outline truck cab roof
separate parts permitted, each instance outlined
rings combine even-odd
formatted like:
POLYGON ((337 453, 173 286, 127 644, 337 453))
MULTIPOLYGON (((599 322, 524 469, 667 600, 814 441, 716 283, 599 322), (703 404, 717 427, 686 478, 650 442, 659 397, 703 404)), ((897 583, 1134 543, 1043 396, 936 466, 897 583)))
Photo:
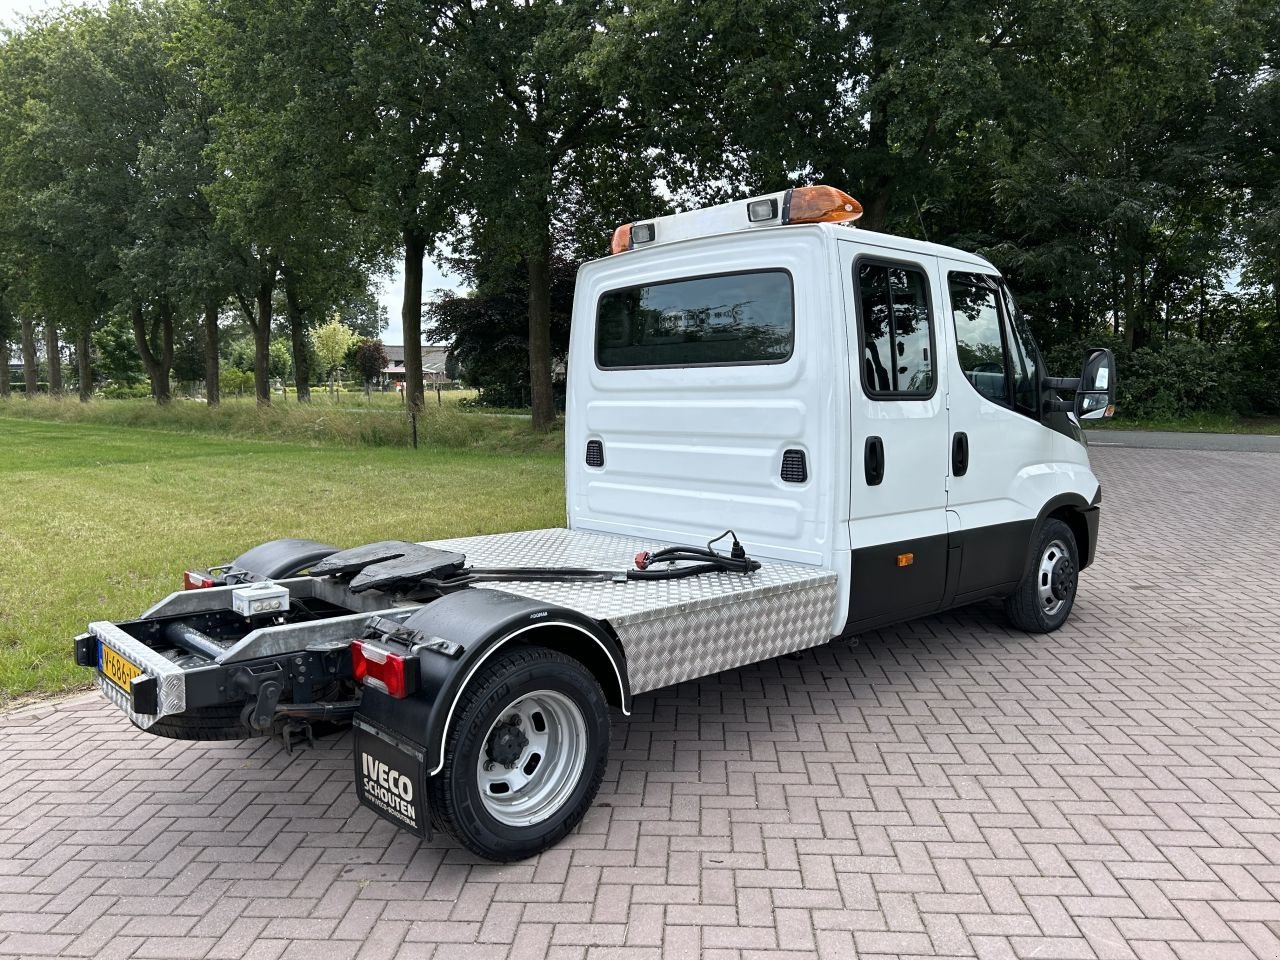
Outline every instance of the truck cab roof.
POLYGON ((613 254, 630 253, 697 240, 707 240, 746 232, 792 230, 802 226, 818 226, 833 237, 925 256, 943 257, 952 261, 970 264, 986 272, 999 273, 992 263, 981 256, 949 246, 855 227, 853 222, 862 214, 861 204, 843 192, 827 186, 797 188, 621 225, 614 233, 612 248, 613 254))

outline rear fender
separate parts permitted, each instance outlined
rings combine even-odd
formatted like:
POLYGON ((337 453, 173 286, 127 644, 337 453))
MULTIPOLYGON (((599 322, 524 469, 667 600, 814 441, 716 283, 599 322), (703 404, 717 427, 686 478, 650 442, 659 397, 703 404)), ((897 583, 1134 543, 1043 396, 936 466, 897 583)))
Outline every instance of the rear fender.
POLYGON ((469 589, 450 594, 419 609, 403 622, 404 630, 417 632, 420 667, 418 693, 401 701, 366 686, 356 716, 422 746, 427 775, 437 774, 444 765, 444 746, 464 690, 485 663, 501 651, 517 644, 546 646, 578 659, 596 676, 609 703, 629 715, 631 698, 624 654, 616 639, 598 622, 570 609, 488 589, 469 589))

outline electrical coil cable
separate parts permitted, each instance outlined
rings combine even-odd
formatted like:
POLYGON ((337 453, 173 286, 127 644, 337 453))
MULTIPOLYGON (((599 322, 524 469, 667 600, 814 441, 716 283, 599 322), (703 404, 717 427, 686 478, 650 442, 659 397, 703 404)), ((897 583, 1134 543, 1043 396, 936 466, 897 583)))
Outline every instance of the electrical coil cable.
POLYGON ((474 583, 534 581, 565 582, 610 582, 671 580, 718 572, 750 574, 760 569, 761 564, 747 555, 732 529, 709 541, 706 548, 690 547, 669 547, 654 552, 642 551, 636 555, 636 568, 624 570, 540 567, 465 568, 457 577, 426 582, 444 589, 463 587, 474 583), (728 556, 716 550, 714 545, 727 537, 733 540, 728 556), (652 569, 659 564, 667 565, 660 569, 652 569), (677 562, 691 565, 676 566, 677 562))

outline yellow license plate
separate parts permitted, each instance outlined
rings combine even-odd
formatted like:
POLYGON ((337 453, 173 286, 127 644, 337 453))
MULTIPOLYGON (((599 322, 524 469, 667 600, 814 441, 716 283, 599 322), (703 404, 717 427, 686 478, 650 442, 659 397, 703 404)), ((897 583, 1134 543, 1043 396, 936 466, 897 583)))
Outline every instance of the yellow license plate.
POLYGON ((131 681, 136 677, 143 675, 143 670, 120 654, 104 644, 100 644, 100 660, 99 667, 101 674, 124 693, 132 695, 131 681))

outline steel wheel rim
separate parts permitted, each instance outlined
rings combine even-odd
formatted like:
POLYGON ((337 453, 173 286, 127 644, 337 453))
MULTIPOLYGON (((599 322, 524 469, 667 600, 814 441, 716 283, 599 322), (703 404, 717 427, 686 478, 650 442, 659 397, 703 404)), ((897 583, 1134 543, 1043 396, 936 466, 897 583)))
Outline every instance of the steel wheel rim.
POLYGON ((587 754, 587 725, 581 709, 569 697, 556 691, 540 690, 520 697, 505 707, 486 733, 476 767, 478 787, 484 808, 493 818, 506 825, 520 827, 534 825, 547 819, 563 806, 580 780, 587 754), (514 737, 519 754, 509 765, 492 758, 508 759, 514 737))
POLYGON ((1054 540, 1046 547, 1041 556, 1037 571, 1037 596, 1041 610, 1046 616, 1054 617, 1067 602, 1067 598, 1059 598, 1055 595, 1052 583, 1054 567, 1060 559, 1066 558, 1069 562, 1070 555, 1064 543, 1060 540, 1054 540))

